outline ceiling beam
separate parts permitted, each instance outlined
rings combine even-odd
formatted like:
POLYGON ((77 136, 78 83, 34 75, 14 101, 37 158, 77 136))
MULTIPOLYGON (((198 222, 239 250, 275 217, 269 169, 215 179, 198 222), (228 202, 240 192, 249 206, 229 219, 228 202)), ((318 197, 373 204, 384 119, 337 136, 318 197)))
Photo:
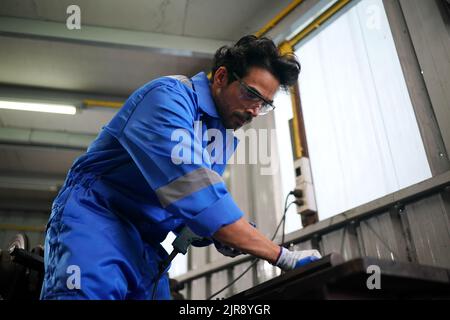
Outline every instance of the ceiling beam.
MULTIPOLYGON (((1 199, 0 204, 0 217, 2 213, 1 211, 26 211, 44 213, 48 214, 51 210, 52 202, 48 201, 38 200, 40 201, 30 200, 25 201, 21 200, 17 200, 1 199)), ((0 226, 0 230, 2 229, 0 226)))
POLYGON ((44 88, 21 86, 0 83, 0 99, 24 99, 31 102, 46 102, 50 103, 73 104, 77 106, 82 107, 84 100, 94 100, 114 102, 122 102, 126 100, 128 96, 116 96, 85 92, 77 92, 65 90, 61 90, 44 88))
POLYGON ((43 191, 56 192, 63 185, 65 177, 60 177, 41 175, 15 175, 3 173, 0 173, 0 189, 30 190, 35 191, 43 191))
POLYGON ((0 144, 9 145, 30 146, 63 148, 64 149, 81 150, 85 151, 89 145, 96 137, 97 135, 66 132, 61 132, 44 130, 16 128, 0 127, 0 144))
POLYGON ((217 49, 222 46, 231 44, 228 41, 162 34, 156 33, 118 29, 114 28, 98 27, 82 25, 80 30, 69 30, 64 22, 52 22, 29 19, 4 17, 0 17, 0 34, 9 36, 42 39, 46 40, 72 42, 100 46, 106 46, 144 49, 154 51, 158 53, 179 56, 189 56, 212 57, 217 49))

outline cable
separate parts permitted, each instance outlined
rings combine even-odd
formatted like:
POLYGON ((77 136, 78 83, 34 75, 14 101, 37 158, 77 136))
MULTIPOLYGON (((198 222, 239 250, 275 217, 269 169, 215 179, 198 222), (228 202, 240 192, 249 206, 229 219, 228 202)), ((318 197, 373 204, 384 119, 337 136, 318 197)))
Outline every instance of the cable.
POLYGON ((169 256, 168 260, 162 261, 159 265, 159 271, 155 281, 155 284, 152 291, 152 300, 155 300, 156 291, 160 281, 165 271, 170 264, 170 263, 175 257, 178 253, 178 252, 175 248, 169 256))
MULTIPOLYGON (((276 234, 277 234, 280 227, 282 223, 283 222, 284 222, 286 215, 287 211, 292 204, 296 204, 296 201, 294 201, 288 204, 284 212, 283 216, 280 222, 277 227, 275 232, 271 239, 272 241, 276 238, 276 234)), ((283 244, 282 242, 281 245, 283 244)))
MULTIPOLYGON (((228 288, 235 283, 245 275, 256 263, 259 259, 255 258, 247 269, 246 269, 236 278, 223 288, 218 291, 206 299, 206 300, 210 300, 228 288)), ((285 220, 287 211, 292 204, 296 203, 296 201, 291 202, 288 206, 287 204, 289 196, 294 194, 294 192, 290 192, 286 197, 284 207, 285 207, 284 212, 282 218, 277 227, 270 241, 274 241, 280 227, 285 220)), ((283 240, 281 244, 282 246, 284 241, 283 240)))
POLYGON ((242 272, 241 275, 240 275, 227 285, 223 288, 218 291, 206 299, 207 300, 211 300, 211 299, 219 294, 230 287, 232 285, 238 281, 241 278, 255 265, 258 260, 259 259, 255 258, 247 269, 242 272))
POLYGON ((158 274, 157 279, 156 279, 154 287, 153 286, 152 299, 150 300, 155 300, 155 297, 158 285, 161 278, 163 274, 164 273, 160 271, 158 274))
POLYGON ((155 282, 152 292, 152 296, 151 300, 155 300, 156 291, 160 281, 165 271, 170 264, 170 263, 175 257, 179 252, 176 248, 176 246, 175 246, 173 251, 172 252, 169 256, 167 260, 164 260, 159 263, 159 269, 155 282))
POLYGON ((299 206, 301 206, 302 205, 301 200, 298 200, 300 198, 303 196, 303 191, 300 189, 296 189, 292 191, 286 196, 284 207, 286 211, 285 212, 283 218, 283 225, 282 232, 281 245, 285 244, 284 243, 285 237, 285 229, 287 210, 286 206, 287 204, 287 200, 288 200, 290 195, 291 195, 295 196, 297 200, 296 201, 292 202, 296 204, 299 206))
POLYGON ((165 271, 169 268, 171 263, 179 253, 186 254, 191 244, 197 241, 204 241, 204 238, 194 233, 189 227, 185 225, 179 232, 179 233, 175 239, 172 244, 173 246, 173 250, 166 259, 162 260, 158 265, 159 270, 157 276, 155 280, 155 286, 153 287, 152 300, 154 300, 158 284, 161 278, 165 271))
POLYGON ((292 191, 286 196, 284 206, 285 209, 284 214, 282 218, 283 224, 282 232, 282 236, 281 245, 285 244, 284 243, 285 231, 285 226, 287 210, 287 202, 289 198, 289 196, 293 194, 294 192, 292 191))

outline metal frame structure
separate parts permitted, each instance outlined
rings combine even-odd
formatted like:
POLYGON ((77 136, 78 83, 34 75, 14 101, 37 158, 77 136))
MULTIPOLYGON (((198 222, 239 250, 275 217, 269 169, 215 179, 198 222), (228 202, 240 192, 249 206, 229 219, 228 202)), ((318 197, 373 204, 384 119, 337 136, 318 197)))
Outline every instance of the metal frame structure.
MULTIPOLYGON (((300 249, 316 248, 324 254, 338 252, 347 260, 368 256, 402 262, 410 262, 446 268, 450 268, 450 162, 448 156, 447 124, 441 124, 446 120, 438 116, 447 113, 442 104, 445 99, 445 93, 430 92, 430 85, 438 80, 422 76, 431 68, 430 55, 426 56, 425 52, 431 49, 424 46, 423 31, 415 30, 413 4, 396 0, 382 0, 384 5, 391 29, 426 151, 433 177, 425 181, 350 210, 306 228, 287 235, 285 245, 300 249)), ((211 284, 217 280, 217 275, 226 275, 228 283, 235 279, 252 261, 251 257, 245 256, 231 260, 225 258, 205 264, 178 277, 177 280, 185 284, 185 296, 189 299, 200 299, 209 297, 214 291, 211 284)), ((338 1, 290 40, 280 44, 280 49, 286 52, 293 51, 293 47, 300 41, 313 36, 320 26, 326 25, 331 17, 342 14, 344 8, 349 8, 358 1, 338 1)), ((267 276, 258 274, 264 269, 253 266, 246 277, 239 286, 233 286, 223 293, 222 297, 229 296, 267 280, 267 276)), ((301 132, 297 131, 295 154, 302 154, 301 132)), ((436 30, 443 27, 437 23, 427 29, 436 30)), ((298 99, 294 99, 293 109, 299 108, 298 99)), ((441 74, 441 82, 445 81, 446 74, 441 74)), ((443 47, 450 48, 450 39, 443 47)), ((421 4, 427 6, 434 6, 431 4, 421 4)), ((305 5, 310 1, 303 1, 305 5)), ((437 9, 433 7, 429 11, 437 9)))
MULTIPOLYGON (((353 209, 304 229, 297 231, 286 236, 285 246, 299 248, 314 248, 319 249, 325 254, 336 252, 340 253, 346 260, 359 257, 370 256, 404 262, 412 262, 450 268, 450 253, 448 249, 450 244, 450 197, 450 172, 443 174, 353 209), (433 235, 434 230, 447 230, 447 237, 433 235), (426 226, 420 223, 427 221, 426 226)), ((191 290, 195 290, 195 280, 203 277, 210 278, 216 273, 226 271, 230 274, 229 281, 234 279, 232 270, 238 266, 250 262, 253 258, 245 256, 231 260, 225 258, 219 261, 207 264, 176 278, 187 285, 191 290)), ((204 292, 206 297, 215 292, 204 292)), ((250 286, 258 284, 253 281, 250 286)), ((229 291, 229 295, 237 292, 229 291)), ((187 297, 191 298, 188 291, 187 297)))

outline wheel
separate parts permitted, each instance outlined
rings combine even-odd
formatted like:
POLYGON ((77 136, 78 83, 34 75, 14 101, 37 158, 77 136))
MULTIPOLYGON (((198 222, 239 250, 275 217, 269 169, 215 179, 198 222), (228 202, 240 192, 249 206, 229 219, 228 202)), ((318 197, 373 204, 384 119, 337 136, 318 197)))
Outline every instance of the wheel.
POLYGON ((11 239, 9 244, 8 247, 9 252, 12 252, 15 247, 29 251, 29 242, 28 238, 25 234, 19 233, 18 233, 11 239))
POLYGON ((18 232, 10 241, 6 250, 2 252, 0 263, 0 294, 4 300, 17 300, 24 296, 27 289, 26 280, 27 282, 27 270, 25 267, 15 263, 10 255, 11 252, 16 248, 28 250, 29 244, 28 237, 24 234, 18 232))

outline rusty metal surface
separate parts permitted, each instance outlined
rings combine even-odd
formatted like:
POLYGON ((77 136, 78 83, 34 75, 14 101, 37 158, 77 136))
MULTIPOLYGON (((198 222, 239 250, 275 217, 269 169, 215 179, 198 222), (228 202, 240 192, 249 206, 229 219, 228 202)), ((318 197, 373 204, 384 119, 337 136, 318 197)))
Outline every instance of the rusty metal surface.
POLYGON ((419 264, 439 266, 450 268, 450 215, 448 203, 448 199, 439 194, 408 204, 405 208, 406 214, 410 229, 412 240, 419 264))
POLYGON ((339 255, 330 255, 305 267, 294 270, 229 298, 233 300, 300 299, 382 299, 450 298, 450 270, 446 269, 372 258, 360 258, 345 262, 339 255), (369 267, 376 265, 380 271, 380 290, 370 290, 367 284, 368 279, 371 275, 369 267))
POLYGON ((395 225, 396 223, 392 218, 390 213, 385 213, 363 221, 359 224, 358 233, 361 238, 362 244, 364 248, 364 252, 362 256, 367 256, 396 261, 408 261, 404 236, 401 227, 395 225))

